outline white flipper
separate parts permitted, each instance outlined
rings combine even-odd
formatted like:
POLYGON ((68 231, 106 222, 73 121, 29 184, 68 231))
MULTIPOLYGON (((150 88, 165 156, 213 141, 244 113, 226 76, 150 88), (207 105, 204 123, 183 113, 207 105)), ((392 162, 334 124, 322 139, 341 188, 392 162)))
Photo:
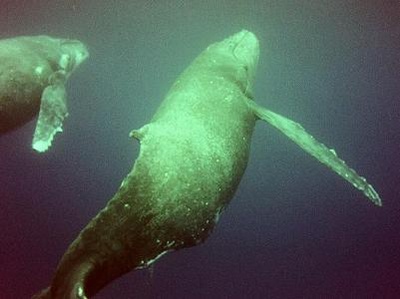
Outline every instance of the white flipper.
POLYGON ((382 202, 378 194, 370 184, 366 180, 366 179, 358 175, 352 168, 348 167, 344 161, 339 158, 334 150, 327 147, 323 144, 317 141, 314 137, 307 133, 301 125, 289 119, 260 106, 253 101, 249 101, 249 106, 259 118, 269 123, 283 133, 307 152, 334 171, 350 183, 356 188, 360 190, 374 203, 379 206, 382 206, 382 202))
POLYGON ((62 125, 63 121, 68 114, 66 103, 66 92, 63 80, 59 80, 62 82, 58 82, 45 88, 42 95, 39 115, 33 139, 32 146, 33 149, 39 152, 45 152, 51 145, 54 135, 58 132, 62 132, 62 125))

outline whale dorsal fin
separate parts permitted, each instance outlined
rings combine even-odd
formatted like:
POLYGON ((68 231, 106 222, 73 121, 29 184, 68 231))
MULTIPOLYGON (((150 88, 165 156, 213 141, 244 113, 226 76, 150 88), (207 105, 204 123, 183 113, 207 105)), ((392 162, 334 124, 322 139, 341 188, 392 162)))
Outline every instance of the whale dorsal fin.
POLYGON ((334 150, 327 147, 318 141, 303 128, 300 124, 260 106, 253 101, 248 101, 250 107, 259 118, 267 122, 279 130, 283 133, 308 153, 327 166, 358 189, 375 204, 382 207, 382 201, 378 194, 371 185, 367 182, 365 178, 360 176, 341 159, 339 158, 334 150))

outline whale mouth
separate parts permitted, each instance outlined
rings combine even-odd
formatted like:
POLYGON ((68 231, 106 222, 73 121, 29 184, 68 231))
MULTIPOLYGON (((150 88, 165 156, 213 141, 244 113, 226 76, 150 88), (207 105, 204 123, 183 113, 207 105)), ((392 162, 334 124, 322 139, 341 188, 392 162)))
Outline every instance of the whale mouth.
POLYGON ((259 42, 256 36, 251 32, 246 30, 242 30, 231 37, 236 41, 236 45, 233 49, 233 54, 236 59, 245 65, 251 70, 255 70, 256 66, 257 67, 259 55, 259 42))
POLYGON ((231 37, 235 44, 232 50, 232 54, 241 66, 242 65, 245 72, 246 81, 243 87, 245 93, 249 98, 253 98, 252 91, 252 86, 254 79, 258 63, 259 57, 259 42, 256 36, 251 32, 246 30, 242 30, 231 37))

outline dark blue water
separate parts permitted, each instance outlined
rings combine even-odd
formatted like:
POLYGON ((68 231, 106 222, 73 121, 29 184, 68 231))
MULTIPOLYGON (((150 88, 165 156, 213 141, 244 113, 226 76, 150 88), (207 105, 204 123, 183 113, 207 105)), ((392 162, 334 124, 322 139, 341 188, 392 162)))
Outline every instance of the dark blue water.
POLYGON ((59 260, 66 248, 84 226, 110 199, 133 164, 139 150, 139 145, 128 137, 130 130, 139 128, 149 120, 177 76, 205 47, 244 28, 252 31, 260 38, 261 54, 255 92, 257 102, 300 123, 318 139, 336 150, 339 155, 374 185, 384 201, 384 208, 378 208, 366 200, 361 193, 305 153, 284 136, 266 124, 259 122, 254 135, 249 165, 235 197, 207 242, 203 245, 169 254, 156 263, 153 269, 133 272, 107 286, 96 298, 396 298, 400 291, 400 161, 399 157, 400 143, 400 3, 393 1, 271 1, 204 1, 188 4, 184 1, 171 1, 161 4, 151 1, 72 1, 40 1, 2 1, 0 13, 1 37, 43 34, 80 39, 88 45, 91 56, 71 77, 68 83, 69 116, 64 125, 64 133, 57 135, 53 147, 44 155, 35 154, 30 148, 35 121, 0 139, 0 298, 26 298, 48 285, 59 260))

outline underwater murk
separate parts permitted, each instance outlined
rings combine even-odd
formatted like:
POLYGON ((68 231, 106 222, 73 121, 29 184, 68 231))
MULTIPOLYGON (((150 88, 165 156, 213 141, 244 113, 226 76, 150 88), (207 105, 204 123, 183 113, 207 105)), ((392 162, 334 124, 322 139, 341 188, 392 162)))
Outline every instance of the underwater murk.
MULTIPOLYGON (((358 151, 346 154, 347 145, 338 144, 348 163, 338 156, 336 150, 323 144, 323 134, 276 112, 271 97, 278 99, 288 92, 299 95, 289 83, 291 78, 298 84, 323 76, 321 89, 316 88, 310 96, 328 106, 332 131, 342 126, 351 137, 353 127, 345 128, 338 120, 344 121, 334 101, 336 97, 346 96, 355 103, 353 114, 363 105, 373 105, 345 90, 348 79, 363 80, 363 75, 332 76, 335 64, 341 63, 342 70, 351 71, 329 47, 323 48, 327 33, 335 41, 348 41, 350 45, 336 48, 356 62, 362 43, 353 40, 360 28, 351 23, 337 24, 334 15, 344 21, 343 12, 363 24, 363 9, 352 3, 350 11, 338 4, 302 4, 314 7, 313 11, 296 11, 290 6, 261 3, 254 6, 245 3, 219 4, 216 9, 224 12, 224 22, 231 25, 211 33, 201 26, 201 16, 211 8, 202 5, 126 4, 94 6, 90 3, 67 2, 63 5, 66 25, 77 19, 70 31, 48 30, 50 25, 28 30, 22 26, 0 40, 0 115, 3 216, 0 222, 6 231, 1 259, 25 254, 31 261, 21 265, 28 274, 46 265, 35 281, 36 293, 31 285, 22 292, 36 298, 131 298, 138 297, 161 298, 258 298, 323 297, 331 294, 345 298, 359 298, 380 293, 388 298, 396 292, 395 276, 382 275, 388 256, 368 245, 382 239, 382 219, 391 219, 385 207, 392 195, 385 193, 385 204, 370 183, 347 164, 366 164, 371 173, 382 171, 375 154, 360 154, 369 142, 359 139, 351 141, 358 151), (341 181, 327 175, 326 167, 314 177, 315 185, 307 184, 307 175, 319 164, 304 164, 298 147, 345 180, 372 204, 350 199, 358 195, 342 187, 341 181), (274 38, 280 35, 279 27, 284 37, 293 42, 293 53, 277 53, 274 38), (287 174, 281 174, 281 153, 291 155, 296 151, 287 174), (17 240, 11 233, 15 224, 11 220, 21 219, 20 225, 30 229, 17 240), (269 82, 270 92, 264 92, 269 71, 271 80, 284 88, 280 95, 269 82), (193 45, 181 41, 178 47, 165 41, 167 32, 175 39, 191 40, 193 45), (135 91, 149 86, 155 99, 135 95, 135 91), (192 26, 180 27, 168 22, 183 22, 190 16, 197 20, 192 26), (287 67, 287 78, 274 78, 279 66, 287 67), (117 288, 121 276, 130 276, 129 286, 117 288), (255 131, 255 125, 262 122, 271 125, 277 133, 265 128, 255 131), (174 57, 177 65, 173 70, 161 65, 174 57), (124 155, 117 154, 118 146, 130 141, 124 155), (316 43, 320 53, 302 54, 316 43), (376 282, 360 291, 360 285, 368 279, 376 282), (130 22, 142 30, 122 30, 130 22), (354 30, 341 36, 332 34, 345 28, 354 30), (288 18, 283 22, 272 15, 274 11, 288 18), (115 88, 116 83, 129 88, 127 93, 115 88), (172 85, 156 79, 167 75, 172 85), (304 31, 296 31, 296 22, 305 25, 304 31), (278 133, 282 133, 292 142, 284 143, 278 133), (235 195, 242 201, 228 206, 235 195), (271 71, 263 59, 273 60, 271 71), (266 224, 262 230, 255 227, 258 221, 266 224), (126 133, 114 137, 111 129, 126 133), (100 22, 92 24, 88 14, 100 22), (196 250, 201 258, 194 264, 196 250), (117 168, 118 174, 106 177, 117 168), (148 273, 140 277, 132 272, 148 273), (101 35, 105 27, 110 34, 101 35), (276 51, 266 55, 269 47, 276 51), (152 63, 144 70, 146 60, 152 63), (234 15, 236 23, 228 23, 234 15), (361 17, 353 16, 355 9, 361 17)), ((21 8, 8 4, 7 15, 20 14, 30 7, 33 12, 25 14, 34 20, 46 14, 39 4, 21 8)), ((378 123, 364 123, 359 117, 354 132, 363 136, 378 136, 378 123)), ((395 59, 395 43, 389 34, 378 43, 395 59)), ((390 77, 392 70, 387 62, 376 60, 374 65, 388 66, 380 75, 390 77)), ((310 114, 314 123, 323 122, 317 108, 310 114)), ((0 278, 11 282, 19 275, 3 272, 0 278)), ((393 236, 392 241, 379 246, 394 248, 398 238, 393 236)), ((394 274, 400 268, 396 262, 386 271, 394 274)), ((213 10, 214 27, 218 29, 218 14, 213 10)), ((296 107, 302 107, 304 95, 296 99, 296 107)), ((392 160, 388 167, 391 172, 398 160, 392 160)), ((279 47, 290 47, 283 38, 279 47)), ((16 261, 5 261, 5 270, 16 261)), ((57 9, 42 2, 42 8, 57 9)), ((8 297, 19 293, 8 290, 8 297)), ((383 151, 377 144, 376 152, 383 151)))

